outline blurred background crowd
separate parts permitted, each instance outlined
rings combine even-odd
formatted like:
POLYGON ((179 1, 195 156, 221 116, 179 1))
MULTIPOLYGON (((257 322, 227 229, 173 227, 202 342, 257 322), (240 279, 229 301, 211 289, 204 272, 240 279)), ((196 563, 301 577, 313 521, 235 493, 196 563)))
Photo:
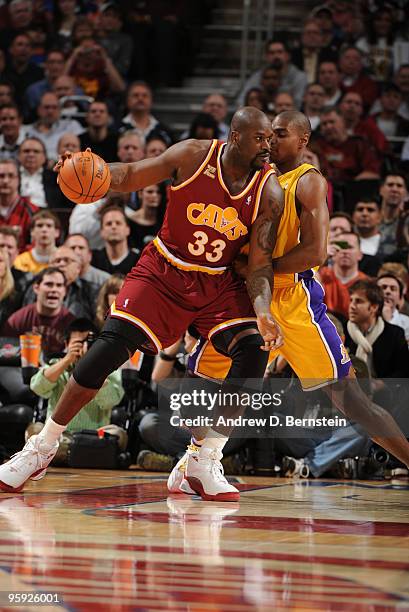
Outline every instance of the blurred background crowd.
MULTIPOLYGON (((224 3, 217 0, 126 0, 115 2, 60 0, 0 0, 0 402, 1 442, 4 457, 21 445, 21 436, 29 423, 40 422, 56 403, 67 376, 103 324, 104 316, 127 274, 160 227, 166 207, 168 182, 152 185, 134 194, 111 193, 93 205, 76 206, 59 191, 52 168, 61 153, 68 149, 74 152, 88 147, 108 161, 132 162, 159 155, 173 143, 188 137, 227 140, 230 115, 242 105, 254 105, 273 117, 284 110, 301 109, 310 119, 313 131, 305 160, 319 168, 329 182, 330 229, 327 264, 318 272, 326 291, 326 303, 363 377, 370 380, 368 391, 387 406, 399 396, 400 383, 390 390, 383 379, 409 379, 409 274, 409 38, 407 2, 329 0, 326 4, 301 2, 303 20, 263 41, 264 51, 253 61, 259 67, 238 80, 221 71, 222 58, 203 54, 205 32, 219 28, 224 3), (19 335, 29 332, 42 334, 42 366, 31 380, 24 380, 17 356, 19 335), (374 338, 370 331, 383 320, 383 331, 374 338)), ((127 432, 129 441, 120 443, 143 468, 170 469, 190 436, 183 430, 164 438, 161 420, 156 411, 155 387, 163 378, 183 374, 196 332, 190 329, 185 338, 155 359, 139 355, 108 383, 70 430, 96 429, 113 423, 127 432)), ((286 474, 318 476, 331 470, 350 475, 358 472, 357 456, 369 457, 373 450, 365 436, 355 430, 337 442, 329 435, 326 449, 319 440, 310 448, 236 440, 229 452, 233 460, 230 470, 279 468, 283 456, 286 474)), ((269 368, 268 377, 292 376, 287 363, 278 360, 269 368)), ((325 410, 323 399, 307 399, 307 411, 325 410)), ((238 13, 243 2, 231 2, 226 13, 238 13)), ((405 476, 402 465, 393 469, 405 476)))

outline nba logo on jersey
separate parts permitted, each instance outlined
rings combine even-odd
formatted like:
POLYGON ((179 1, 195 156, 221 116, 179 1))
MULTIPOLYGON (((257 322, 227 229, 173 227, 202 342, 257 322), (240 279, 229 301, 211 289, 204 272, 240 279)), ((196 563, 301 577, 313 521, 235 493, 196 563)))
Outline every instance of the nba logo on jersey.
POLYGON ((126 298, 124 301, 123 308, 127 308, 127 306, 129 302, 129 298, 126 298))
POLYGON ((246 199, 246 204, 248 207, 251 203, 252 197, 250 194, 246 199))
POLYGON ((206 168, 203 173, 205 175, 209 177, 210 178, 214 179, 216 174, 216 168, 208 164, 206 168))

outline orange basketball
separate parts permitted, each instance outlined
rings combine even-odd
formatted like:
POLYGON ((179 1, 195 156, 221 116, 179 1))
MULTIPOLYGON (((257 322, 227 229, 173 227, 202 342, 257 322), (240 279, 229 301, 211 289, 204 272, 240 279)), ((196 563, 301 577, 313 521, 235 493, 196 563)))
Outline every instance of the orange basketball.
POLYGON ((109 168, 105 161, 97 155, 89 151, 74 153, 71 157, 65 160, 63 165, 59 172, 57 180, 60 188, 66 197, 77 204, 85 204, 92 203, 104 197, 109 189, 111 177, 109 168))

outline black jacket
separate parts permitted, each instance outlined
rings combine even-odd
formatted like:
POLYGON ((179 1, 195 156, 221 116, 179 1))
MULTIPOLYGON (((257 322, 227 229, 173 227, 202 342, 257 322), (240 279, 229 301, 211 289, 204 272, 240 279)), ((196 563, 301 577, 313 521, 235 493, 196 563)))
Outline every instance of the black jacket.
MULTIPOLYGON (((377 339, 373 345, 373 367, 378 378, 404 378, 409 377, 409 352, 403 329, 395 325, 385 322, 385 327, 383 332, 377 339)), ((352 340, 346 329, 345 344, 349 351, 356 355, 357 345, 352 340)))

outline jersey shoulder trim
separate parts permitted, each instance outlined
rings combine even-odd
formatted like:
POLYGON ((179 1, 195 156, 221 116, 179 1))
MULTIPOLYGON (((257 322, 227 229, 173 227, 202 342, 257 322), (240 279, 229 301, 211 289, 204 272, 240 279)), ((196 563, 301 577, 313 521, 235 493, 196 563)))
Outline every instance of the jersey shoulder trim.
POLYGON ((276 174, 275 170, 272 168, 268 170, 261 180, 257 190, 254 207, 251 223, 253 224, 257 217, 261 200, 262 193, 265 185, 267 181, 271 176, 276 174))
POLYGON ((178 185, 176 186, 172 186, 169 188, 173 191, 177 191, 183 187, 185 187, 198 177, 203 170, 206 166, 211 158, 216 147, 218 142, 217 139, 214 139, 205 158, 193 175, 178 185))

